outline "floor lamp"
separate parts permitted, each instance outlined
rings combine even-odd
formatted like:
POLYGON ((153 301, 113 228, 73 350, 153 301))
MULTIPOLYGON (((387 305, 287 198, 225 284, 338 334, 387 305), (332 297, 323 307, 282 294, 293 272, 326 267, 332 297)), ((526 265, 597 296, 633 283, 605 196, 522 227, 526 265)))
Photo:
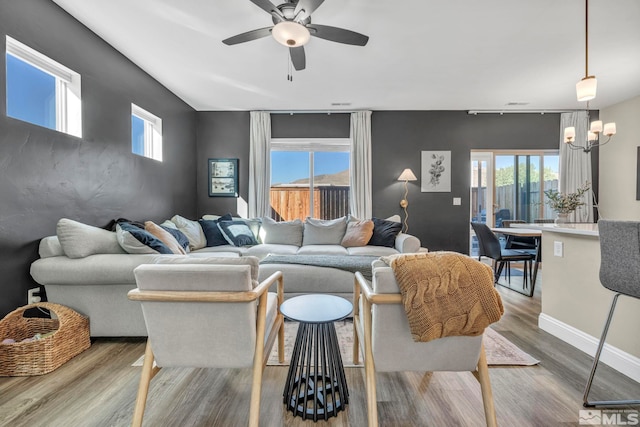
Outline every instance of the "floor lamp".
POLYGON ((404 188, 405 190, 403 199, 400 202, 400 206, 404 209, 405 217, 404 222, 404 226, 402 230, 403 234, 408 232, 408 213, 407 209, 408 205, 408 184, 407 186, 408 181, 416 181, 417 177, 414 174, 411 169, 407 168, 401 173, 397 181, 404 181, 404 188))

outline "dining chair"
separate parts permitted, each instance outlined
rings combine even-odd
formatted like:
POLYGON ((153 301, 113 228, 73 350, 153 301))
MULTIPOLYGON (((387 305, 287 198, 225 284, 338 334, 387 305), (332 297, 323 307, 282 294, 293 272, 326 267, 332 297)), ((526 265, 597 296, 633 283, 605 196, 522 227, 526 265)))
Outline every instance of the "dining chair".
MULTIPOLYGON (((248 426, 257 427, 259 422, 261 388, 263 371, 271 349, 277 336, 280 363, 284 356, 284 338, 283 317, 278 308, 284 299, 282 272, 276 272, 258 284, 258 259, 254 257, 243 257, 244 265, 233 259, 236 265, 224 265, 225 258, 199 259, 192 264, 151 264, 138 266, 134 271, 137 287, 128 293, 129 300, 140 301, 148 333, 148 337, 132 425, 141 427, 151 380, 162 368, 252 368, 253 375, 248 416, 248 426), (277 282, 277 294, 268 292, 269 287, 277 282)), ((173 399, 166 399, 165 404, 174 404, 173 399)), ((160 387, 164 384, 160 380, 155 386, 160 387)))
POLYGON ((599 220, 598 225, 601 256, 601 262, 599 274, 599 278, 602 285, 614 293, 610 308, 596 352, 583 397, 583 403, 584 407, 640 405, 640 400, 623 400, 589 401, 588 397, 606 338, 614 313, 618 299, 622 295, 633 298, 640 299, 640 221, 599 220))
POLYGON ((535 258, 535 255, 526 251, 502 248, 499 239, 487 225, 483 223, 471 222, 471 225, 477 237, 479 246, 478 261, 484 256, 493 259, 494 263, 494 277, 496 284, 506 264, 507 268, 507 278, 510 283, 510 262, 524 262, 523 286, 528 286, 528 276, 530 276, 532 271, 532 263, 535 258))

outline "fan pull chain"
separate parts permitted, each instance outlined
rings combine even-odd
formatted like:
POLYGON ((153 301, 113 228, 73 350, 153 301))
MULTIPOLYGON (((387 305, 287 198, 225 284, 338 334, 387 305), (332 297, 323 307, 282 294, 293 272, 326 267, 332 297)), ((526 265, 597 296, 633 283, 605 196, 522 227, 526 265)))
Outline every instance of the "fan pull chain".
POLYGON ((287 49, 288 54, 287 63, 287 71, 288 69, 287 80, 290 82, 294 81, 293 80, 293 75, 291 58, 290 51, 291 50, 287 49))

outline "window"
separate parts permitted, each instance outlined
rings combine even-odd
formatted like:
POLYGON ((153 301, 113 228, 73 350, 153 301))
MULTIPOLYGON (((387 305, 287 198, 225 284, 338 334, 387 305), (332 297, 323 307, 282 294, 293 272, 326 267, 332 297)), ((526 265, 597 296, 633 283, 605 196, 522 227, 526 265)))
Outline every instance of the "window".
POLYGON ((159 161, 162 161, 162 120, 156 116, 141 108, 132 103, 132 153, 159 161))
POLYGON ((6 98, 7 116, 78 137, 82 137, 81 100, 81 79, 79 74, 12 38, 7 35, 6 40, 6 98))
POLYGON ((350 139, 320 139, 312 140, 272 139, 271 144, 271 184, 270 199, 274 219, 283 220, 304 219, 309 216, 322 219, 332 219, 347 215, 349 211, 349 183, 350 139))

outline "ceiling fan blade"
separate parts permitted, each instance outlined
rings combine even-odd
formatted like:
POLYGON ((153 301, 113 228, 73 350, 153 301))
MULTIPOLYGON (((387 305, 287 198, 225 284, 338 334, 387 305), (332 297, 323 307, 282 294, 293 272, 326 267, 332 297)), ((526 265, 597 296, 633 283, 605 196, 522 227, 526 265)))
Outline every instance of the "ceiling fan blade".
POLYGON ((271 14, 275 11, 275 12, 280 13, 280 12, 275 5, 268 0, 249 0, 253 3, 268 13, 271 14))
POLYGON ((227 45, 233 45, 254 40, 265 37, 271 35, 271 31, 273 27, 267 27, 258 29, 239 34, 223 40, 223 43, 227 45))
POLYGON ((306 66, 306 60, 304 48, 302 45, 297 47, 290 47, 290 55, 293 66, 298 71, 304 70, 306 66))
POLYGON ((306 15, 308 16, 312 14, 325 0, 299 0, 294 11, 294 15, 297 15, 300 11, 304 10, 306 15))
POLYGON ((320 38, 339 43, 361 46, 365 46, 369 39, 369 37, 353 31, 335 27, 315 24, 311 24, 306 27, 310 30, 310 35, 320 38))

